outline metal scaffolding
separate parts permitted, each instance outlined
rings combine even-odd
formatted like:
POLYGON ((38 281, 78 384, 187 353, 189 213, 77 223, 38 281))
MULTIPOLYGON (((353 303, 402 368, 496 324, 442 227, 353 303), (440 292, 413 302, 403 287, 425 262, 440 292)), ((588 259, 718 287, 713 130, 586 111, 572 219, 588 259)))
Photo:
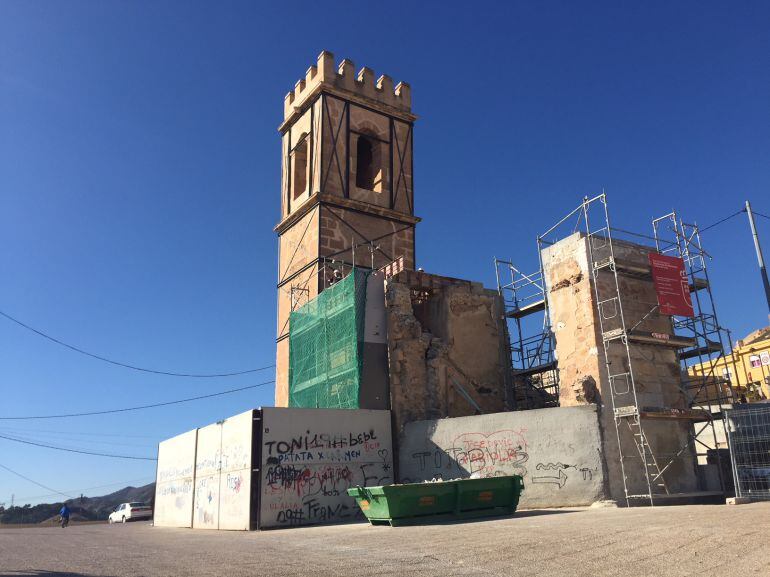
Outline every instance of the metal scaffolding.
MULTIPOLYGON (((677 460, 693 454, 719 460, 715 421, 723 418, 723 409, 733 401, 729 380, 706 375, 698 379, 684 378, 680 385, 686 407, 647 407, 640 399, 636 366, 652 346, 674 351, 686 368, 686 362, 715 360, 725 353, 725 331, 717 321, 705 260, 706 254, 701 245, 697 227, 678 220, 673 213, 653 221, 653 237, 611 227, 606 195, 602 194, 586 199, 580 205, 537 239, 541 270, 532 275, 524 275, 508 261, 495 260, 499 292, 504 299, 510 334, 513 375, 541 374, 540 369, 559 375, 554 352, 554 338, 549 321, 546 285, 542 260, 543 250, 558 241, 559 233, 580 234, 585 238, 595 306, 594 312, 602 345, 602 359, 609 392, 604 402, 610 405, 614 422, 626 504, 660 504, 675 496, 665 475, 677 460), (693 317, 673 317, 665 335, 655 330, 666 316, 658 310, 658 303, 641 303, 638 296, 623 295, 629 277, 652 281, 650 267, 618 257, 618 249, 638 246, 654 244, 650 251, 682 258, 685 264, 695 312, 693 317), (669 422, 686 440, 678 450, 662 452, 654 446, 645 428, 650 420, 669 422), (522 329, 521 319, 536 312, 542 313, 542 331, 528 337, 522 329)), ((558 404, 558 377, 555 385, 549 389, 531 382, 519 386, 522 391, 514 398, 522 400, 523 408, 533 408, 532 390, 547 392, 552 405, 558 404)))
POLYGON ((498 292, 504 301, 510 358, 511 382, 512 393, 508 397, 512 402, 512 410, 523 410, 559 406, 558 374, 554 352, 554 340, 549 321, 544 287, 542 266, 536 273, 526 274, 517 269, 510 261, 494 258, 498 292))
POLYGON ((684 263, 690 287, 694 317, 674 317, 674 326, 677 333, 695 340, 694 345, 680 352, 679 357, 682 362, 683 374, 687 374, 689 365, 710 366, 699 375, 689 375, 683 382, 683 388, 692 405, 707 408, 721 419, 723 409, 732 406, 734 398, 729 369, 722 376, 714 373, 719 365, 728 366, 727 357, 732 360, 729 366, 736 367, 730 351, 729 331, 720 325, 717 316, 707 268, 708 255, 702 245, 698 225, 688 224, 678 218, 676 213, 672 212, 662 217, 652 220, 657 252, 681 258, 684 263))

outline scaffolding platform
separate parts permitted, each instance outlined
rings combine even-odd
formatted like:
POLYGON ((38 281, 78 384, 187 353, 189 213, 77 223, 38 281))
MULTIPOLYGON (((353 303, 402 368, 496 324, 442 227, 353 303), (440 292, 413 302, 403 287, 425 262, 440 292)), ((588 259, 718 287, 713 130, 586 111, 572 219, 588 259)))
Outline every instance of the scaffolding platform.
POLYGON ((629 342, 669 347, 677 349, 691 347, 697 344, 697 341, 693 338, 682 337, 674 334, 660 333, 646 331, 634 330, 626 332, 621 328, 619 328, 603 333, 603 339, 607 342, 619 339, 623 339, 626 335, 629 342))
MULTIPOLYGON (((607 268, 613 270, 619 274, 645 279, 652 281, 651 267, 614 257, 608 257, 594 263, 594 269, 600 270, 607 268)), ((709 284, 707 278, 695 277, 689 281, 689 289, 691 293, 709 288, 709 284)))
POLYGON ((681 409, 659 408, 643 408, 639 414, 641 418, 650 419, 662 419, 679 420, 697 422, 707 422, 712 419, 712 415, 707 411, 700 409, 681 409))
POLYGON ((556 360, 543 364, 523 369, 513 369, 513 376, 528 376, 537 374, 556 369, 556 360))
POLYGON ((680 352, 679 355, 680 360, 686 360, 698 357, 702 357, 717 353, 724 353, 724 349, 722 344, 717 342, 709 341, 707 343, 701 346, 680 352))
POLYGON ((545 310, 545 299, 540 299, 540 300, 506 310, 505 317, 510 318, 519 319, 535 313, 541 312, 545 310))

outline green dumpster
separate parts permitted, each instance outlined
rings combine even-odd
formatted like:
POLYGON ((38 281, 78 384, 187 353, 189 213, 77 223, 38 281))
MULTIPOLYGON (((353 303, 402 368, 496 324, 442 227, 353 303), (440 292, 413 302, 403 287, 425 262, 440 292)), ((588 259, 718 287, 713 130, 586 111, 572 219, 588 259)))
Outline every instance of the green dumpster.
POLYGON ((524 487, 522 477, 517 475, 476 479, 463 479, 441 482, 416 483, 371 487, 356 487, 348 489, 348 494, 356 499, 359 506, 371 524, 388 524, 392 526, 433 521, 513 514, 517 507, 520 495, 524 487))

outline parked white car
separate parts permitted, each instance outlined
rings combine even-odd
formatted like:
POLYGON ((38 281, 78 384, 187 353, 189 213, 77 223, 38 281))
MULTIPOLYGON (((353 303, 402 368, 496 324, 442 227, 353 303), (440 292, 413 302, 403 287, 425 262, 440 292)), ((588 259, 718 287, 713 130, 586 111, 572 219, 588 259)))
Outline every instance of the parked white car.
POLYGON ((152 509, 147 504, 140 502, 133 502, 131 503, 124 503, 116 507, 113 512, 109 515, 108 520, 110 524, 119 522, 124 523, 132 520, 147 519, 152 516, 152 509))

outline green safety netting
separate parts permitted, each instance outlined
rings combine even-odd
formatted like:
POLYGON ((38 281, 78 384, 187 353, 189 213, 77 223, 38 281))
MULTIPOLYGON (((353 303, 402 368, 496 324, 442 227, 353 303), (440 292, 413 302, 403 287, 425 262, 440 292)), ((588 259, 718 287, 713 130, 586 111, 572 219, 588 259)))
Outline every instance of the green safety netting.
POLYGON ((333 408, 354 409, 359 407, 359 389, 363 357, 363 335, 367 272, 354 269, 348 276, 323 291, 316 298, 290 314, 290 329, 289 406, 305 408, 333 408))

